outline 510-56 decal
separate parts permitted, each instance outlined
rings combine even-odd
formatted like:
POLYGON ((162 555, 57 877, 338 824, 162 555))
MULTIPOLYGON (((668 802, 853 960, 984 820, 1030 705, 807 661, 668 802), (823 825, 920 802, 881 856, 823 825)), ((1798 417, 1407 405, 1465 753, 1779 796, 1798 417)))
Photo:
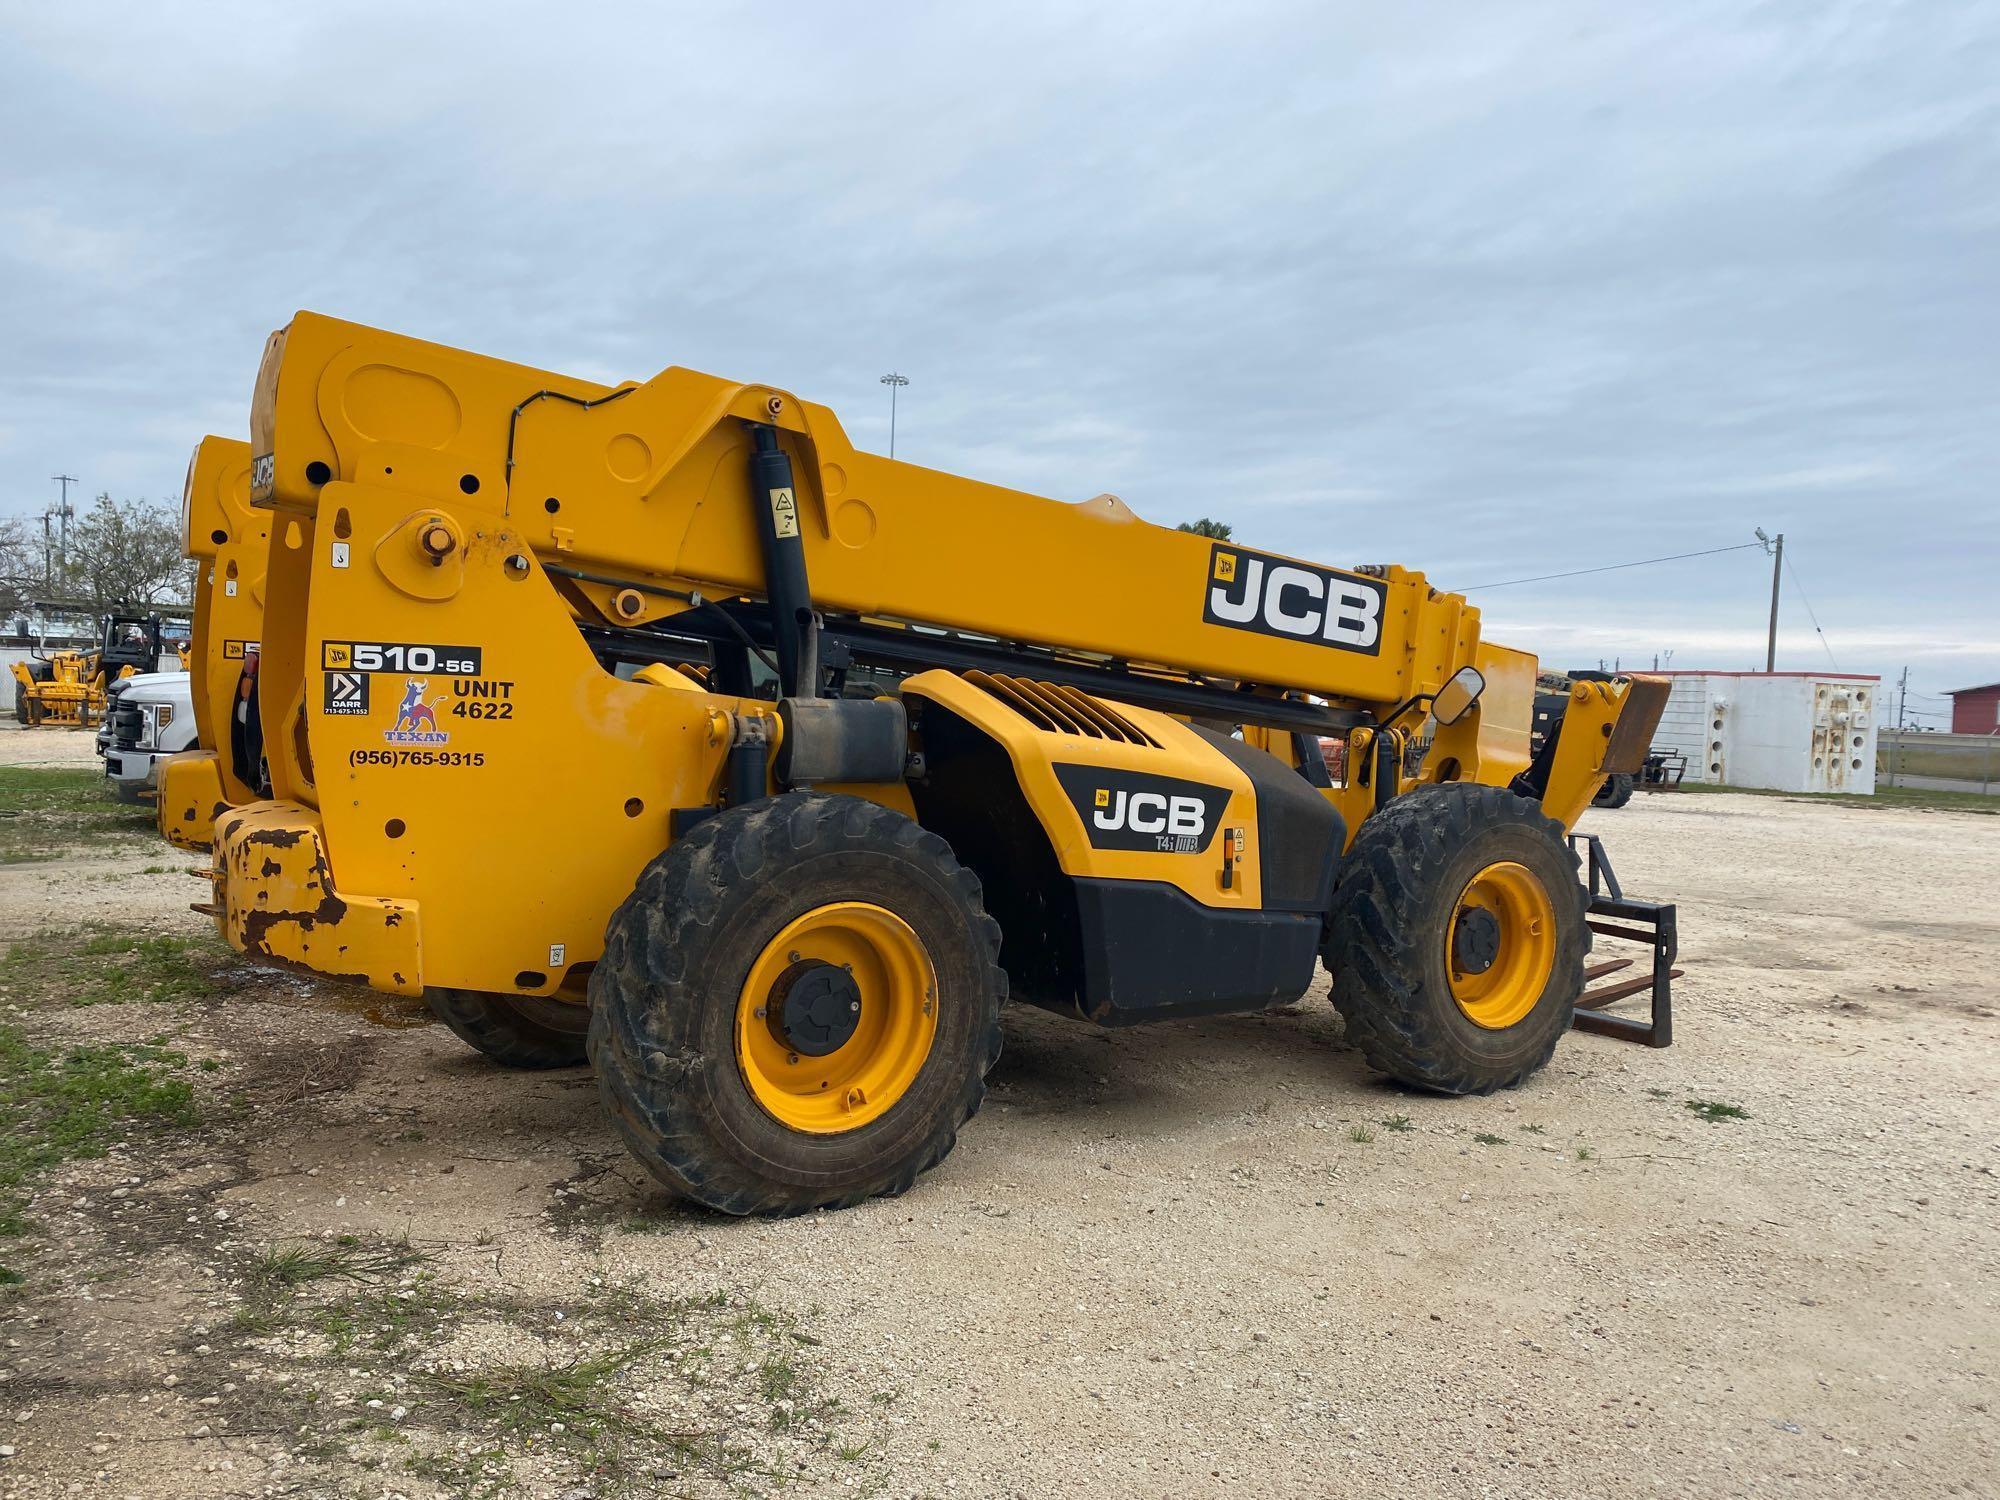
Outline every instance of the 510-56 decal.
POLYGON ((325 670, 364 673, 388 673, 435 674, 474 677, 482 675, 482 649, 477 647, 394 642, 328 641, 323 644, 323 666, 325 670))

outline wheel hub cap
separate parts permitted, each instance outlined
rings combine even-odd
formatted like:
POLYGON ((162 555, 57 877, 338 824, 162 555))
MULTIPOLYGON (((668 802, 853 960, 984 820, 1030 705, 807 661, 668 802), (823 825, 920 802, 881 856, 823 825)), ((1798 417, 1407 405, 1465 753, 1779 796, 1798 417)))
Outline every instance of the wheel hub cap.
POLYGON ((1492 967, 1499 953, 1501 932, 1499 920, 1490 910, 1475 907, 1463 911, 1455 925, 1454 938, 1453 967, 1460 973, 1470 975, 1484 974, 1492 967))
POLYGON ((1444 948, 1451 997, 1468 1020, 1486 1029, 1504 1029, 1520 1022, 1532 1012, 1548 986, 1556 953, 1557 924, 1554 900, 1535 873, 1518 862, 1498 861, 1479 870, 1463 889, 1452 917, 1444 948))
POLYGON ((773 1036, 792 1051, 811 1057, 827 1056, 839 1050, 854 1034, 861 1019, 861 993, 850 972, 829 963, 809 960, 789 967, 772 990, 765 1009, 773 1036))
POLYGON ((918 1082, 937 1033, 941 1001, 937 970, 916 931, 897 914, 873 903, 841 901, 810 909, 771 935, 751 964, 738 993, 735 1029, 736 1057, 743 1081, 761 1108, 788 1130, 831 1135, 862 1128, 895 1107, 918 1082))

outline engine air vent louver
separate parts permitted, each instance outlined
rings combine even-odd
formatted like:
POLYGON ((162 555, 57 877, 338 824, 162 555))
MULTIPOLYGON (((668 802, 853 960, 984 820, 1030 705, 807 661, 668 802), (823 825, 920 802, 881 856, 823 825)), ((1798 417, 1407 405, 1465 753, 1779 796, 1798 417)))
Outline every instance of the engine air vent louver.
POLYGON ((966 680, 999 699, 1041 731, 1159 748, 1156 741, 1102 701, 1073 688, 1020 677, 975 670, 965 673, 966 680))

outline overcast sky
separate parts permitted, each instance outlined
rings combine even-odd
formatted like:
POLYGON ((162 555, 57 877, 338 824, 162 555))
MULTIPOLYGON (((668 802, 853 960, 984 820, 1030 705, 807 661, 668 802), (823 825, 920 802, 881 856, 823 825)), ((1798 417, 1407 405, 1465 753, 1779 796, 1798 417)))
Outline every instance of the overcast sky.
MULTIPOLYGON (((1842 670, 1912 674, 1913 710, 1942 711, 1942 690, 2000 678, 1995 569, 2000 559, 2000 5, 1871 3, 1028 5, 92 5, 70 2, 0 12, 0 514, 40 515, 66 471, 84 491, 177 498, 188 451, 204 431, 241 435, 262 338, 301 306, 604 381, 645 377, 672 363, 778 384, 834 406, 858 445, 887 447, 886 369, 905 372, 898 456, 1069 500, 1112 490, 1150 520, 1227 519, 1246 542, 1333 563, 1397 560, 1455 588, 1750 541, 1754 526, 1788 535, 1780 668, 1827 668, 1807 599, 1842 670)), ((1761 667, 1770 564, 1749 551, 1477 594, 1492 637, 1540 650, 1552 663, 1761 667)))

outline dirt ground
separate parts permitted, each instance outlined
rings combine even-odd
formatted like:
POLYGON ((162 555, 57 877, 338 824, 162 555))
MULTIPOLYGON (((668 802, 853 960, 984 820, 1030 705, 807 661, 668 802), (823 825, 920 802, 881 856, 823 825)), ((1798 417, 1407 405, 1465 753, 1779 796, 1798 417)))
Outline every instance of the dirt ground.
MULTIPOLYGON (((1661 1053, 1574 1033, 1542 1076, 1503 1097, 1452 1101, 1404 1094, 1367 1074, 1318 987, 1296 1011, 1109 1033, 1016 1009, 986 1107, 949 1158, 903 1198, 788 1222, 728 1221, 674 1204, 620 1151, 584 1072, 503 1073, 413 1010, 270 974, 170 1010, 102 1005, 13 1020, 82 1042, 165 1032, 199 1067, 203 1126, 58 1168, 36 1195, 26 1283, 0 1309, 0 1497, 591 1494, 1757 1496, 1991 1494, 2000 1466, 2000 1026, 2000 821, 1974 815, 1835 808, 1773 798, 1677 795, 1589 815, 1631 892, 1679 901, 1684 961, 1676 1046, 1661 1053), (489 1369, 560 1368, 646 1330, 634 1399, 708 1435, 596 1477, 564 1421, 516 1422, 503 1460, 475 1422, 555 1409, 541 1384, 508 1389, 489 1369), (409 1246, 364 1299, 287 1312, 271 1246, 399 1246, 409 1246), (1704 1119, 1689 1103, 1733 1105, 1748 1117, 1704 1119)), ((86 916, 195 932, 186 859, 146 844, 128 854, 0 871, 4 936, 86 916)))

